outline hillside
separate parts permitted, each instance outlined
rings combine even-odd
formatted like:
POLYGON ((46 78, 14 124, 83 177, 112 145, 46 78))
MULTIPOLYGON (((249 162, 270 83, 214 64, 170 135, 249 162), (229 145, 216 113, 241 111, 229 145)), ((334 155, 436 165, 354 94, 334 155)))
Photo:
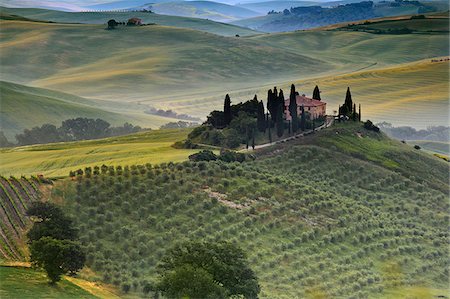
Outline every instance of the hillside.
POLYGON ((210 1, 177 1, 175 2, 163 2, 149 5, 149 8, 154 12, 158 14, 188 17, 208 19, 218 22, 228 22, 246 18, 254 17, 261 14, 246 8, 210 1))
POLYGON ((63 181, 57 183, 52 194, 52 200, 63 201, 68 212, 75 216, 82 240, 88 251, 88 264, 103 280, 119 287, 124 284, 136 285, 135 293, 140 294, 143 284, 155 281, 155 265, 174 242, 190 239, 230 240, 245 249, 262 287, 261 298, 327 297, 388 298, 394 296, 407 297, 420 291, 423 299, 448 294, 447 220, 448 166, 445 162, 376 133, 367 131, 357 124, 346 124, 333 127, 310 136, 258 152, 256 160, 242 163, 204 162, 189 162, 117 169, 115 173, 80 178, 79 183, 63 181))
POLYGON ((382 17, 408 15, 422 14, 424 13, 448 10, 448 6, 442 6, 442 2, 428 2, 424 3, 416 2, 380 2, 373 4, 373 2, 368 1, 357 3, 350 3, 342 5, 330 7, 324 7, 320 4, 315 6, 303 6, 290 8, 286 11, 282 11, 264 16, 235 21, 233 24, 265 32, 283 32, 297 30, 301 30, 325 26, 337 23, 371 19, 378 17, 382 17))
POLYGON ((156 130, 124 136, 95 140, 27 146, 5 149, 0 149, 0 174, 7 176, 12 175, 19 176, 23 175, 27 176, 41 174, 52 177, 59 176, 67 176, 70 170, 82 168, 94 164, 118 165, 125 164, 166 163, 171 161, 176 162, 186 160, 188 156, 198 150, 175 149, 171 146, 176 142, 185 139, 190 129, 168 129, 166 130, 156 130))
POLYGON ((11 8, 1 7, 2 12, 17 15, 36 20, 41 20, 64 23, 102 24, 104 29, 108 20, 113 19, 126 22, 129 18, 136 17, 142 19, 144 23, 155 23, 159 25, 193 29, 225 36, 234 36, 237 34, 243 36, 258 34, 256 31, 228 24, 220 23, 208 20, 176 16, 161 15, 153 13, 137 12, 68 12, 53 10, 26 8, 11 8))
MULTIPOLYGON (((345 94, 346 85, 356 89, 364 88, 357 99, 363 106, 384 103, 379 97, 379 93, 394 88, 395 84, 436 91, 428 96, 441 102, 447 99, 447 83, 448 74, 445 70, 447 62, 414 66, 407 80, 403 79, 404 67, 398 65, 423 59, 448 55, 448 34, 389 35, 358 32, 314 31, 261 35, 247 38, 223 37, 192 30, 158 26, 148 26, 107 31, 100 25, 47 24, 39 23, 2 21, 2 51, 7 59, 2 62, 2 79, 63 91, 90 98, 149 105, 157 108, 168 109, 198 117, 204 117, 214 108, 221 107, 224 95, 230 92, 234 101, 249 100, 256 92, 260 99, 266 99, 267 89, 276 85, 285 87, 293 83, 305 83, 304 92, 310 94, 315 84, 339 87, 331 89, 323 86, 324 99, 330 102, 329 114, 345 94), (372 71, 373 77, 367 77, 359 72, 349 75, 360 70, 372 71), (398 83, 392 82, 391 77, 398 78, 398 83), (62 63, 60 53, 65 53, 62 63), (77 45, 70 42, 77 39, 77 45), (332 83, 335 77, 340 81, 332 83)), ((418 93, 413 98, 407 88, 388 93, 401 107, 419 113, 415 109, 423 98, 418 93)), ((382 110, 373 115, 372 110, 365 115, 376 121, 387 120, 382 110)), ((392 124, 408 124, 408 114, 394 119, 387 113, 392 124)), ((442 110, 433 105, 426 108, 437 116, 442 110)))
POLYGON ((15 141, 15 134, 22 133, 23 129, 28 129, 48 123, 56 125, 60 125, 62 121, 71 118, 83 117, 94 118, 100 118, 107 121, 113 125, 122 125, 126 122, 145 127, 158 127, 175 119, 169 118, 161 117, 144 113, 146 107, 142 105, 126 105, 115 102, 105 101, 91 100, 68 94, 45 89, 26 86, 3 81, 0 81, 0 95, 1 115, 0 128, 5 134, 9 141, 15 141))

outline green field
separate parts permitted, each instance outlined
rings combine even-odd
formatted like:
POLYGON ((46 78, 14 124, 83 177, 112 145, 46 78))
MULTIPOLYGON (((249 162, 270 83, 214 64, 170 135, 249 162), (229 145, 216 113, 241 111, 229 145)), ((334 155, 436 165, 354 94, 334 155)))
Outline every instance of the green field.
POLYGON ((132 135, 95 140, 20 147, 0 150, 0 173, 5 176, 13 175, 17 176, 43 174, 47 176, 67 176, 70 170, 74 170, 94 164, 119 165, 174 162, 186 160, 188 156, 197 151, 172 148, 173 142, 185 139, 190 130, 174 129, 144 132, 132 135))
POLYGON ((421 294, 421 299, 448 294, 447 220, 448 168, 447 163, 379 134, 367 131, 360 124, 337 125, 310 136, 259 151, 256 160, 243 163, 210 162, 165 164, 160 166, 123 169, 121 173, 109 174, 80 178, 78 183, 62 181, 54 187, 51 198, 60 200, 63 195, 66 210, 74 216, 87 252, 88 265, 106 282, 120 287, 128 283, 137 285, 136 293, 140 294, 142 285, 146 282, 154 283, 156 277, 155 266, 170 246, 176 242, 189 239, 228 240, 244 248, 262 286, 261 298, 394 298, 401 298, 421 294))
POLYGON ((64 279, 55 286, 50 285, 46 276, 45 272, 34 270, 30 268, 18 267, 10 267, 0 266, 0 297, 4 299, 17 299, 15 298, 28 299, 42 298, 53 299, 91 299, 98 298, 90 293, 65 279, 64 279))
POLYGON ((12 8, 0 7, 1 11, 4 13, 22 16, 30 19, 66 23, 102 24, 104 29, 108 20, 113 19, 126 22, 129 18, 136 17, 142 19, 144 23, 155 23, 159 25, 193 29, 207 32, 225 36, 234 36, 238 34, 242 36, 251 35, 259 33, 250 29, 228 24, 215 22, 210 20, 186 17, 162 15, 152 13, 136 12, 67 12, 52 10, 29 8, 12 8))

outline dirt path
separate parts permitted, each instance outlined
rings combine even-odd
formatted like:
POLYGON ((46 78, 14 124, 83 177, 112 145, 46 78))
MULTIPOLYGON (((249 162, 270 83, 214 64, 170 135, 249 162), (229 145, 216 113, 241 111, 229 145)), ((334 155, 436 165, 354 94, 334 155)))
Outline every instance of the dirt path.
MULTIPOLYGON (((263 148, 277 144, 286 142, 298 138, 303 137, 312 133, 313 133, 313 130, 309 130, 280 140, 275 141, 275 142, 258 145, 253 149, 250 147, 247 149, 243 149, 238 152, 248 152, 262 148, 263 148)), ((325 124, 321 126, 316 128, 314 131, 319 131, 330 126, 334 123, 334 117, 327 116, 325 124)))

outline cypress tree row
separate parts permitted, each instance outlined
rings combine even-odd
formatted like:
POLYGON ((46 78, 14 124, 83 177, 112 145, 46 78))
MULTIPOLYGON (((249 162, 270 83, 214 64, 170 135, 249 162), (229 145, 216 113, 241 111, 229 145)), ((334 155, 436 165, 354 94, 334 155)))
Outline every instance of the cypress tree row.
POLYGON ((304 109, 304 105, 302 105, 301 108, 301 117, 300 126, 302 131, 305 131, 306 119, 305 111, 304 109))
MULTIPOLYGON (((261 132, 265 132, 266 128, 266 117, 264 111, 264 105, 262 101, 261 100, 258 104, 257 119, 257 126, 259 131, 261 132)), ((257 100, 256 96, 255 94, 255 99, 257 100)))
POLYGON ((284 131, 284 120, 283 116, 284 108, 284 95, 282 90, 280 90, 280 92, 279 96, 277 100, 277 107, 276 111, 277 115, 276 120, 275 119, 276 123, 277 136, 280 137, 283 135, 284 131))
POLYGON ((228 94, 227 93, 224 102, 224 122, 225 126, 228 126, 230 124, 232 116, 231 113, 231 100, 228 94))
POLYGON ((320 92, 320 91, 317 85, 316 85, 313 92, 313 97, 311 98, 321 101, 320 92))
POLYGON ((292 127, 292 131, 295 133, 298 129, 298 107, 296 101, 296 95, 295 88, 294 84, 291 85, 290 98, 289 111, 291 116, 292 122, 291 121, 292 127))

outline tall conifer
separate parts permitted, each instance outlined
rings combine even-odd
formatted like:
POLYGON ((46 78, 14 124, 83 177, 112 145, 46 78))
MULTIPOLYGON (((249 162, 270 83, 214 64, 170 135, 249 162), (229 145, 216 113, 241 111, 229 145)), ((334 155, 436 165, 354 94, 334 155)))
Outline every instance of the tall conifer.
POLYGON ((224 120, 225 126, 228 126, 230 124, 232 116, 231 115, 231 100, 228 94, 227 93, 224 102, 224 120))
POLYGON ((296 100, 296 95, 295 88, 294 84, 291 85, 290 98, 289 111, 291 116, 292 122, 292 131, 295 133, 298 129, 298 108, 296 100))
POLYGON ((320 91, 317 85, 316 85, 313 92, 313 99, 315 99, 321 101, 320 92, 320 91))
MULTIPOLYGON (((261 100, 258 104, 257 119, 257 126, 259 131, 261 132, 265 132, 266 128, 266 117, 264 111, 264 106, 262 101, 261 100)), ((256 99, 256 94, 255 97, 256 99)))

